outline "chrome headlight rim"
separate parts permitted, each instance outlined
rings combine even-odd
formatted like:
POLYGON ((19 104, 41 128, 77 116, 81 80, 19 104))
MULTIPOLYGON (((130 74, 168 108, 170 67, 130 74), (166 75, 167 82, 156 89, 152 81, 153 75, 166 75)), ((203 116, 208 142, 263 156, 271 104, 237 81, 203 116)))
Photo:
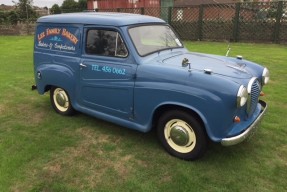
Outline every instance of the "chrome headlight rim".
POLYGON ((238 107, 242 107, 247 103, 248 97, 248 93, 247 88, 243 85, 242 84, 239 88, 237 95, 237 107, 240 108, 238 107))
POLYGON ((265 67, 262 73, 262 85, 264 85, 268 84, 268 83, 270 79, 270 74, 268 69, 266 68, 265 67))

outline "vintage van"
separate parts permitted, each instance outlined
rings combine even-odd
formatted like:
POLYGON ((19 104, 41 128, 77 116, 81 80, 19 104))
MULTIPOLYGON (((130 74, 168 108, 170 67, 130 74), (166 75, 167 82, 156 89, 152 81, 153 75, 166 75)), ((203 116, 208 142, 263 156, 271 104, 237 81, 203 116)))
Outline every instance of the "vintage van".
POLYGON ((252 62, 245 60, 241 57, 236 58, 188 52, 170 26, 161 19, 148 16, 120 13, 94 13, 79 13, 44 16, 37 20, 34 48, 34 74, 36 83, 33 87, 41 94, 49 91, 51 103, 56 112, 63 115, 71 115, 77 111, 129 128, 144 132, 157 129, 159 139, 165 149, 172 155, 185 160, 193 160, 202 156, 206 150, 208 139, 226 146, 233 145, 241 142, 251 135, 261 120, 267 109, 266 103, 258 98, 263 95, 262 88, 268 83, 269 77, 268 69, 252 62))

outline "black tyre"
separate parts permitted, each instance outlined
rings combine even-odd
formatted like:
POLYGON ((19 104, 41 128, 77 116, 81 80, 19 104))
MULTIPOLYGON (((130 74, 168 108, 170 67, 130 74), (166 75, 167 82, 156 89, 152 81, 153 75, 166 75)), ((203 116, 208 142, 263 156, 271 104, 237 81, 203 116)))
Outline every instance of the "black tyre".
POLYGON ((197 159, 202 156, 205 152, 207 147, 207 138, 206 133, 204 128, 199 121, 188 113, 181 111, 177 110, 173 110, 167 112, 160 117, 157 128, 159 139, 164 147, 168 153, 181 159, 188 160, 193 160, 197 159))
POLYGON ((53 107, 56 112, 62 115, 68 115, 66 116, 72 115, 76 112, 75 111, 72 106, 70 100, 68 93, 63 89, 58 87, 52 87, 50 91, 50 100, 53 107))

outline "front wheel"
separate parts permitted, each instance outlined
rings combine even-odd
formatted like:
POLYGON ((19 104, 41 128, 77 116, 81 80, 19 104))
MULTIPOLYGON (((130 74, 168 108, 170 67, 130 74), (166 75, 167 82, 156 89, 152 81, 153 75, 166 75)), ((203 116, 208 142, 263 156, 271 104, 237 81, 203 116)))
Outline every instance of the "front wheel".
POLYGON ((71 102, 68 94, 64 89, 57 87, 52 87, 50 91, 50 97, 51 103, 56 112, 62 115, 73 115, 75 111, 74 110, 71 104, 71 102))
POLYGON ((204 128, 199 121, 188 113, 181 111, 177 110, 173 110, 166 113, 161 116, 158 123, 158 133, 159 139, 164 147, 168 153, 181 159, 188 160, 194 160, 202 156, 206 150, 207 146, 207 137, 204 128))

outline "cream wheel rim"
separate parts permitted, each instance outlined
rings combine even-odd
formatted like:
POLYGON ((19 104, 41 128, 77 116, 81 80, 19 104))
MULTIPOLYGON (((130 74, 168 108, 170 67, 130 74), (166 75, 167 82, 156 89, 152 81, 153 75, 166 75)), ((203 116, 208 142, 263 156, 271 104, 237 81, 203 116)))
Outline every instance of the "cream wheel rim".
POLYGON ((165 126, 164 133, 165 138, 170 147, 176 151, 182 153, 187 153, 191 152, 194 148, 196 144, 196 136, 193 129, 192 128, 189 124, 182 120, 178 119, 173 119, 169 121, 168 121, 165 126))
POLYGON ((53 96, 53 98, 55 105, 59 111, 64 112, 66 112, 68 110, 69 106, 69 99, 67 94, 64 90, 60 88, 56 88, 54 91, 53 96))

